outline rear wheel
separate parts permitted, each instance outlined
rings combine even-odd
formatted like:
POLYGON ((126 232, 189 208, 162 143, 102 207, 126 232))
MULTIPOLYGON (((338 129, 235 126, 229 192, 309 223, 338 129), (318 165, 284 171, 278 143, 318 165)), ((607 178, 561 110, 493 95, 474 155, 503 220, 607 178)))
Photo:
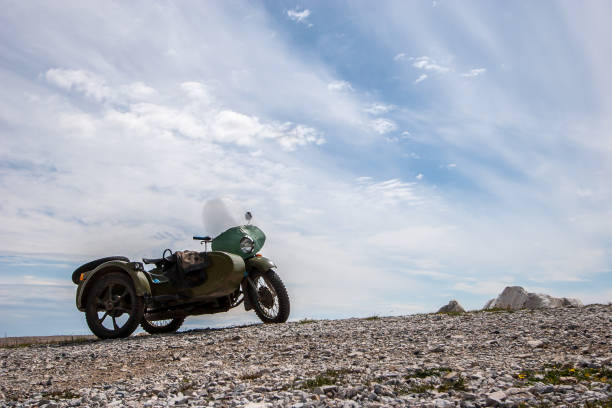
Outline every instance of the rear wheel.
POLYGON ((86 320, 91 331, 98 337, 103 339, 120 338, 128 337, 135 330, 142 319, 144 311, 144 305, 142 297, 137 296, 131 279, 125 274, 118 272, 112 272, 102 276, 94 282, 88 293, 86 303, 86 320))
POLYGON ((265 323, 283 323, 288 319, 290 311, 290 303, 288 294, 282 281, 275 271, 271 269, 262 274, 256 275, 252 279, 255 289, 249 285, 250 298, 257 316, 265 323))
POLYGON ((143 329, 147 332, 151 334, 170 333, 177 331, 181 326, 185 319, 186 318, 179 318, 160 320, 151 320, 147 319, 147 315, 145 314, 142 320, 141 325, 143 329))

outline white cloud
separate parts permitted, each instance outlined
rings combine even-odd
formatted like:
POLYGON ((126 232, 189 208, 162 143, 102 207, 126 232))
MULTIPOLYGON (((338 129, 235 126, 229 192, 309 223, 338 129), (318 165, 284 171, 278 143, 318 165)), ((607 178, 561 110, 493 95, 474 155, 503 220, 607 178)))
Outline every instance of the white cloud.
POLYGON ((122 86, 120 92, 131 100, 146 100, 151 98, 157 95, 157 91, 153 88, 147 85, 142 82, 135 82, 128 85, 122 86))
POLYGON ((397 130, 397 124, 391 120, 383 118, 379 118, 374 120, 370 121, 369 125, 372 130, 381 135, 397 130))
POLYGON ((216 139, 225 142, 234 142, 239 145, 245 146, 253 144, 253 139, 262 131, 263 127, 258 118, 253 117, 229 110, 224 110, 215 115, 211 125, 211 129, 216 139))
POLYGON ((103 100, 111 96, 110 90, 105 84, 103 79, 92 73, 84 70, 74 69, 67 69, 56 68, 48 70, 45 74, 46 80, 53 84, 69 91, 74 90, 82 93, 89 97, 99 101, 103 100))
POLYGON ((451 69, 447 67, 440 65, 433 59, 427 56, 422 56, 420 57, 412 58, 414 62, 413 61, 413 66, 416 68, 429 71, 433 71, 439 73, 448 73, 451 69))
MULTIPOLYGON (((193 81, 180 83, 180 89, 190 98, 207 104, 206 110, 197 114, 185 109, 179 110, 155 103, 141 102, 132 104, 127 112, 113 109, 107 111, 107 117, 111 120, 124 123, 130 126, 153 127, 179 133, 190 138, 208 138, 225 143, 233 143, 239 146, 251 146, 259 139, 268 139, 276 141, 284 150, 289 151, 308 145, 321 145, 326 141, 319 130, 301 124, 269 122, 263 122, 257 117, 226 109, 221 110, 208 105, 214 100, 203 83, 193 81)), ((49 70, 46 75, 52 83, 60 84, 64 88, 70 89, 75 83, 79 84, 75 89, 87 95, 91 95, 89 87, 79 85, 84 83, 89 84, 93 81, 74 80, 74 78, 96 78, 95 84, 106 84, 100 76, 86 71, 78 71, 78 75, 74 75, 72 70, 62 70, 62 74, 71 73, 67 75, 58 75, 57 70, 49 70)), ((123 103, 133 99, 148 97, 158 94, 156 90, 141 83, 134 83, 117 87, 121 91, 115 91, 107 85, 103 85, 106 95, 112 103, 123 103), (125 102, 122 98, 128 98, 125 102)), ((92 130, 91 121, 85 120, 83 116, 63 116, 62 122, 74 129, 79 128, 84 134, 92 130)))
POLYGON ((347 81, 342 80, 338 80, 336 81, 330 82, 327 87, 329 91, 336 92, 352 91, 354 90, 351 84, 347 81))
POLYGON ((403 60, 408 58, 406 54, 404 53, 399 53, 395 55, 393 59, 395 60, 393 61, 398 61, 403 60))
POLYGON ((47 81, 52 84, 68 91, 78 92, 89 98, 98 102, 105 101, 115 102, 120 101, 129 102, 150 100, 158 95, 157 90, 140 81, 134 82, 112 89, 101 76, 86 70, 78 69, 72 69, 54 68, 46 71, 44 76, 47 81))
POLYGON ((465 73, 462 73, 461 76, 466 77, 475 77, 485 73, 487 69, 483 68, 475 68, 477 69, 472 69, 469 71, 465 73))
POLYGON ((206 87, 203 83, 195 81, 188 81, 180 84, 181 89, 185 92, 186 95, 193 99, 202 101, 206 102, 210 102, 210 95, 206 87))
POLYGON ((358 179, 358 183, 362 186, 362 190, 367 196, 376 197, 383 201, 388 200, 398 200, 404 202, 409 202, 413 203, 420 202, 424 199, 416 193, 414 187, 414 183, 409 183, 405 182, 400 179, 392 179, 380 182, 376 182, 369 178, 362 178, 364 177, 358 179))
POLYGON ((309 9, 305 9, 299 12, 297 8, 292 10, 288 10, 287 13, 288 16, 291 20, 306 24, 307 23, 307 19, 310 15, 311 13, 309 9))
POLYGON ((225 142, 234 142, 239 145, 244 146, 249 146, 254 144, 257 139, 271 139, 276 140, 283 149, 287 151, 293 151, 298 147, 302 147, 311 144, 320 145, 326 142, 320 131, 300 124, 296 125, 290 122, 281 124, 273 122, 262 124, 258 118, 238 113, 233 111, 226 110, 218 113, 213 120, 211 128, 216 139, 225 142))
POLYGON ((423 175, 422 173, 419 173, 415 178, 419 180, 422 180, 424 176, 423 175))
POLYGON ((364 111, 372 115, 378 115, 390 112, 391 110, 395 109, 395 106, 391 105, 387 105, 380 103, 373 103, 364 109, 364 111))
POLYGON ((421 74, 414 82, 415 84, 419 83, 428 78, 428 75, 426 74, 421 74))
POLYGON ((282 148, 288 151, 293 151, 298 147, 305 146, 309 144, 321 145, 325 143, 325 139, 318 130, 302 125, 293 126, 291 124, 282 126, 283 132, 278 141, 282 148))

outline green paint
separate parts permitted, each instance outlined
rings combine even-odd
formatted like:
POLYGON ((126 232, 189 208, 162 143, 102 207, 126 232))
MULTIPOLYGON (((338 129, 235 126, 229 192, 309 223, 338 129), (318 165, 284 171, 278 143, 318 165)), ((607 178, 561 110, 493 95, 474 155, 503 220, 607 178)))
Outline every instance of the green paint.
POLYGON ((227 252, 241 256, 244 260, 254 256, 264 245, 266 237, 263 231, 255 226, 249 225, 245 225, 231 228, 214 238, 212 242, 212 250, 227 252), (241 251, 240 246, 240 241, 244 236, 249 236, 254 242, 254 247, 253 251, 247 254, 241 251))

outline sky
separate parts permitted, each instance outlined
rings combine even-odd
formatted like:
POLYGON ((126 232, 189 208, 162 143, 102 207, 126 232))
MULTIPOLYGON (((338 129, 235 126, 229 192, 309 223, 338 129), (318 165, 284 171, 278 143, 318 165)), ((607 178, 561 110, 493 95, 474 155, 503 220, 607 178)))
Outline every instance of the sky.
MULTIPOLYGON (((606 1, 380 1, 253 1, 28 2, 0 0, 0 183, 0 335, 11 336, 89 333, 82 313, 76 311, 71 273, 78 265, 103 256, 122 255, 134 259, 160 256, 164 249, 199 249, 191 236, 207 233, 201 217, 205 201, 215 198, 229 199, 252 212, 268 236, 263 254, 274 260, 291 297, 291 320, 398 315, 435 311, 453 298, 474 311, 510 284, 557 296, 577 297, 587 304, 612 302, 612 49, 611 4, 606 1)), ((188 318, 184 328, 217 327, 258 321, 254 313, 236 309, 228 313, 188 318)))

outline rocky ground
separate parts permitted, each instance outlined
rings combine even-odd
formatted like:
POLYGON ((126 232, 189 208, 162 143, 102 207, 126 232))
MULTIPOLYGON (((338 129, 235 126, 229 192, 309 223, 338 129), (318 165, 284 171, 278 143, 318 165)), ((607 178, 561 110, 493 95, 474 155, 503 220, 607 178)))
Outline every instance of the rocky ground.
POLYGON ((0 349, 0 405, 14 407, 119 406, 304 407, 404 407, 486 407, 612 407, 612 306, 593 305, 584 307, 511 312, 493 311, 458 314, 429 314, 398 317, 299 322, 277 325, 264 325, 153 336, 145 335, 119 340, 7 348, 0 349))

